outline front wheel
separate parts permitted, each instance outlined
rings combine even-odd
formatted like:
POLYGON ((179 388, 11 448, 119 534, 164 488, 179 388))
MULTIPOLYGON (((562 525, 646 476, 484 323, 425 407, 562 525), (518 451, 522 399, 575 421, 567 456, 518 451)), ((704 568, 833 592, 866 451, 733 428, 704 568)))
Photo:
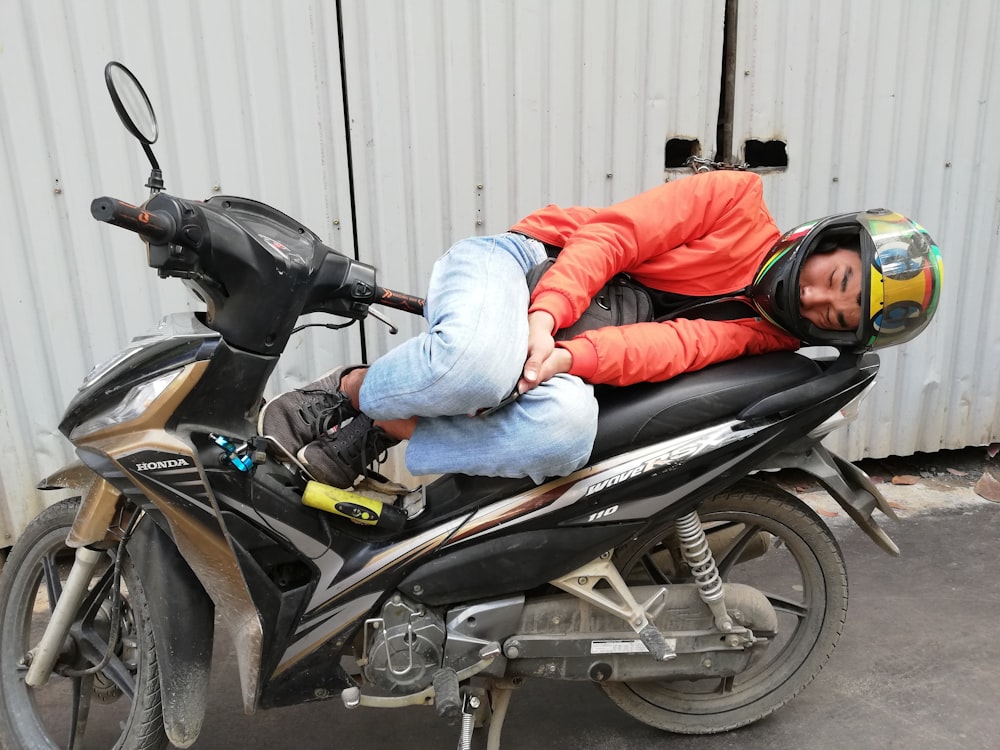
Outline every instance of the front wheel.
MULTIPOLYGON (((840 548, 831 532, 815 513, 793 496, 763 482, 747 482, 741 487, 722 493, 703 503, 698 512, 723 581, 751 585, 764 593, 778 615, 778 631, 745 671, 735 676, 697 680, 621 682, 600 685, 606 694, 629 715, 652 726, 679 733, 708 734, 744 726, 774 712, 802 690, 826 663, 840 636, 845 622, 848 596, 846 572, 840 548)), ((692 579, 679 555, 672 522, 619 548, 614 559, 629 585, 690 583, 692 579)))
POLYGON ((30 649, 38 643, 72 567, 75 552, 64 543, 79 506, 79 499, 69 499, 47 509, 30 524, 13 549, 0 577, 0 710, 0 746, 7 748, 68 749, 158 750, 168 745, 163 726, 155 649, 144 590, 127 555, 123 561, 119 597, 112 596, 114 577, 112 552, 96 566, 89 591, 77 615, 48 683, 37 690, 25 684, 30 649), (112 620, 118 618, 121 632, 109 661, 95 674, 82 674, 103 659, 107 649, 112 620))

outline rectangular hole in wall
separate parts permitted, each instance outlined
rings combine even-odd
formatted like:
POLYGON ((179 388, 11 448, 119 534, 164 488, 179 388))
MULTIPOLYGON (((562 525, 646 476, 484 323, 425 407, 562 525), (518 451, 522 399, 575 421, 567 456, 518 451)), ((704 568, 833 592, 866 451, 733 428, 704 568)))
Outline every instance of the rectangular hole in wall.
POLYGON ((788 164, 787 147, 785 142, 780 140, 763 141, 752 139, 744 142, 744 160, 750 169, 764 169, 783 170, 787 168, 788 164))
POLYGON ((675 169, 685 167, 687 159, 692 156, 700 156, 701 152, 700 142, 696 139, 676 138, 671 138, 667 140, 665 148, 665 169, 675 169))

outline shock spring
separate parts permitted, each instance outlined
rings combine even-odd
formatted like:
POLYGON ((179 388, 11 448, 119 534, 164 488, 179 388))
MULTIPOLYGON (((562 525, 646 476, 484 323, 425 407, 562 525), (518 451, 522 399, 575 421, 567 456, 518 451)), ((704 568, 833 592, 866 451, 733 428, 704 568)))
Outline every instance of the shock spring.
POLYGON ((693 511, 676 521, 675 525, 683 558, 690 568, 699 590, 700 597, 711 610, 718 628, 727 632, 733 629, 733 623, 727 612, 724 602, 724 591, 721 578, 697 512, 693 511))

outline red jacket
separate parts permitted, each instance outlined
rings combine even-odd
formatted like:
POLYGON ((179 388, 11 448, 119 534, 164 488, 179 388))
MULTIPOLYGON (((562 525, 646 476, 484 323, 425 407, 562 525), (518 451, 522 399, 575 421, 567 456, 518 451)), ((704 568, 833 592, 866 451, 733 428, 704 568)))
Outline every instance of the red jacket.
MULTIPOLYGON (((534 291, 529 311, 544 310, 553 316, 557 330, 575 322, 601 286, 616 273, 625 272, 647 287, 683 295, 704 296, 739 291, 751 283, 759 264, 781 234, 764 203, 761 178, 754 173, 719 170, 672 181, 605 209, 547 206, 522 219, 511 229, 564 249, 534 291)), ((745 355, 799 348, 800 341, 760 317, 729 321, 681 319, 591 330, 559 345, 569 350, 573 358, 572 373, 592 383, 626 384, 662 380, 718 362, 745 355)))

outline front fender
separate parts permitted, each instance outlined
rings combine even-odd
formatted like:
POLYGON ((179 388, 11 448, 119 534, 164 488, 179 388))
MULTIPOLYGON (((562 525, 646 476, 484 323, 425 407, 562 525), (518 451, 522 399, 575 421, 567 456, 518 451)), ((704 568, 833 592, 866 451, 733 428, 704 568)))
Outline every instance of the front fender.
POLYGON ((123 497, 121 492, 92 469, 81 462, 77 461, 63 467, 38 483, 37 488, 41 490, 70 489, 79 491, 81 496, 81 505, 67 540, 67 546, 74 548, 97 544, 105 539, 109 527, 123 497))
POLYGON ((168 535, 147 515, 138 526, 129 543, 128 549, 146 594, 160 672, 162 708, 165 731, 171 743, 179 748, 188 748, 200 734, 205 714, 214 637, 214 604, 168 535))
POLYGON ((85 493, 98 475, 91 469, 80 461, 75 461, 61 468, 57 471, 41 480, 36 486, 39 490, 72 489, 85 493))

